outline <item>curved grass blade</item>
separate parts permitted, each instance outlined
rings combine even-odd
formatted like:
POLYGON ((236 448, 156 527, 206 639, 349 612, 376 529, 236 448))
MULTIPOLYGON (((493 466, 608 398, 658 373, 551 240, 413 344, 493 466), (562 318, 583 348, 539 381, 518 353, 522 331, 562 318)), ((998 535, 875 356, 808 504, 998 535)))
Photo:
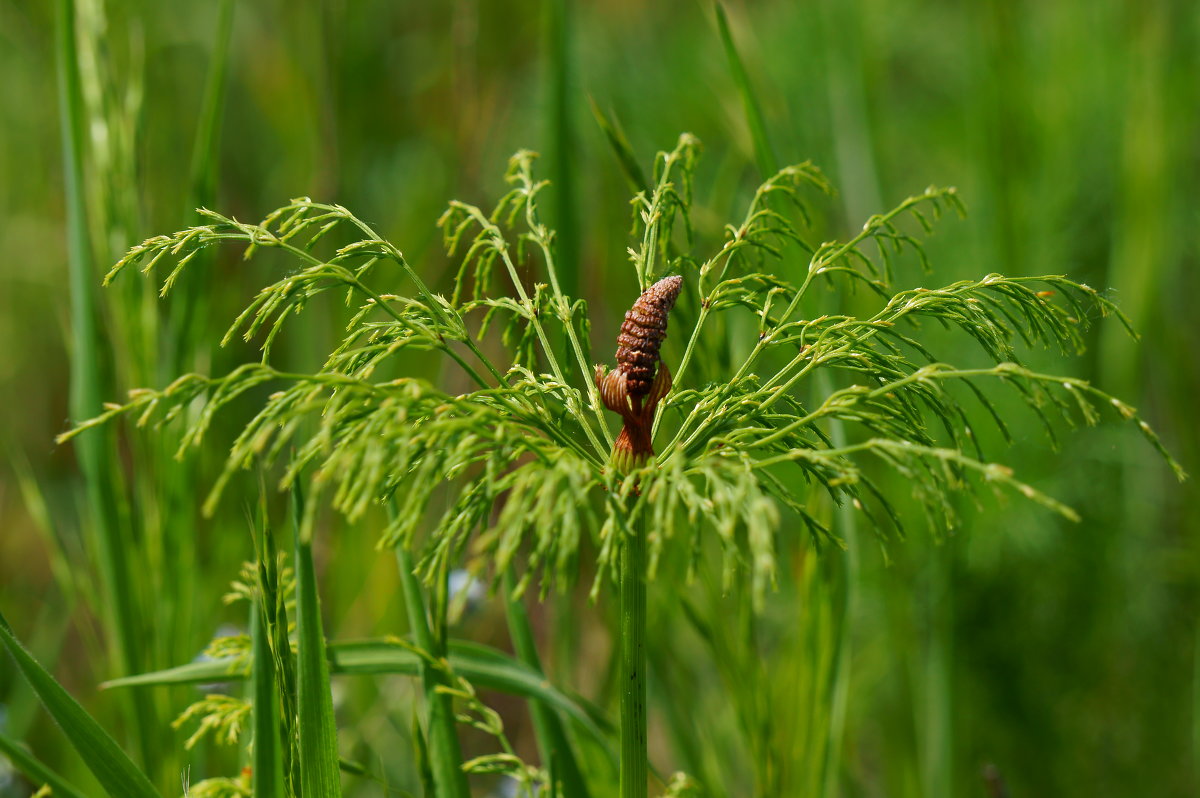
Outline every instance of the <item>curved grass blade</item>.
MULTIPOLYGON (((615 730, 599 709, 580 698, 572 696, 551 685, 541 673, 495 649, 468 641, 454 640, 449 643, 449 663, 452 670, 475 685, 539 701, 552 707, 577 721, 600 742, 605 742, 615 730)), ((399 643, 384 641, 361 641, 335 644, 331 648, 335 673, 353 674, 416 673, 419 658, 399 643)))
POLYGON ((87 798, 84 794, 33 756, 26 748, 16 741, 0 733, 0 753, 7 757, 16 769, 22 773, 34 784, 49 785, 55 798, 87 798))
POLYGON ((165 686, 195 684, 213 684, 243 681, 251 676, 252 663, 250 658, 237 657, 193 662, 183 665, 106 681, 101 683, 101 689, 149 686, 165 686))
MULTIPOLYGON (((460 640, 450 640, 448 646, 450 667, 457 673, 477 686, 544 702, 578 722, 601 742, 606 742, 614 729, 601 710, 585 700, 562 691, 547 682, 545 677, 500 651, 484 645, 460 640)), ((392 674, 414 676, 419 674, 419 658, 402 644, 385 640, 365 640, 329 644, 330 672, 337 675, 373 675, 392 674)), ((100 686, 105 689, 127 687, 215 683, 246 680, 251 674, 252 664, 245 659, 231 659, 197 662, 171 668, 107 681, 100 686)))
POLYGON ((302 541, 300 527, 304 515, 302 495, 298 487, 293 487, 293 518, 296 578, 298 657, 298 708, 300 776, 303 793, 306 798, 335 798, 341 795, 336 726, 334 719, 325 641, 321 621, 311 543, 302 541))
MULTIPOLYGON (((569 694, 548 683, 544 676, 506 654, 485 645, 461 640, 450 640, 448 644, 448 661, 453 671, 477 686, 542 702, 576 721, 600 742, 606 743, 615 730, 600 709, 584 699, 569 694)), ((330 673, 337 675, 419 675, 420 658, 401 643, 384 640, 364 640, 328 644, 330 673)), ((253 665, 246 658, 231 658, 223 660, 196 662, 172 668, 108 681, 102 684, 102 688, 196 684, 242 681, 250 677, 253 665)))
POLYGON ((83 708, 32 656, 17 639, 4 616, 0 613, 0 641, 7 649, 41 701, 107 793, 115 798, 162 798, 148 778, 83 708))

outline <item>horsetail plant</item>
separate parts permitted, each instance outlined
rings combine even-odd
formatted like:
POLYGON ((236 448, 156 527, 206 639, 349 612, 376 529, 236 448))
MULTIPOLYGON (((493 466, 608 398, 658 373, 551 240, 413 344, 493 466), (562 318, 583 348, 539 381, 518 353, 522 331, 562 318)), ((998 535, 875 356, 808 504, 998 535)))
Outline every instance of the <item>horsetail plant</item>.
POLYGON ((905 517, 877 480, 880 467, 902 474, 935 530, 955 528, 960 497, 979 489, 1010 490, 1070 519, 1075 512, 986 459, 976 425, 984 417, 1006 438, 1015 421, 996 405, 994 387, 1010 390, 1051 435, 1062 424, 1095 423, 1103 406, 1132 421, 1182 477, 1181 471, 1134 408, 1079 379, 1041 372, 1021 364, 1017 343, 1079 353, 1089 318, 1119 312, 1098 291, 1062 276, 1014 277, 992 274, 935 288, 895 289, 895 269, 908 260, 929 268, 918 236, 946 211, 963 212, 955 189, 931 188, 870 219, 848 241, 817 242, 804 196, 832 192, 823 174, 809 162, 786 167, 765 181, 710 255, 694 255, 690 192, 700 142, 684 133, 673 150, 657 155, 649 188, 635 196, 631 260, 641 296, 622 329, 614 372, 593 365, 587 304, 563 292, 553 233, 542 220, 539 201, 547 183, 534 177, 535 153, 523 151, 512 157, 506 177, 511 187, 491 211, 455 200, 439 221, 448 253, 458 261, 446 297, 429 286, 397 247, 344 207, 297 198, 254 225, 203 209, 210 223, 146 241, 132 249, 107 275, 174 262, 160 289, 165 296, 198 253, 219 242, 241 243, 246 256, 279 249, 297 268, 256 294, 222 341, 260 336, 262 357, 221 376, 183 375, 164 388, 139 390, 61 437, 129 415, 139 426, 181 422, 180 455, 203 442, 216 413, 263 385, 274 388, 237 437, 207 502, 209 510, 239 471, 280 465, 283 490, 304 483, 310 498, 299 524, 301 541, 310 541, 322 497, 353 524, 383 505, 391 507, 379 543, 411 555, 417 574, 434 583, 461 559, 476 573, 499 581, 516 568, 513 595, 539 580, 542 591, 575 577, 586 536, 596 543, 595 599, 614 578, 621 596, 621 797, 646 796, 645 591, 668 547, 680 547, 694 567, 706 538, 720 545, 726 582, 746 576, 759 607, 776 577, 776 541, 791 528, 806 528, 815 545, 838 541, 825 520, 829 502, 852 505, 882 537, 904 532, 905 517), (342 289, 352 310, 344 338, 314 373, 285 371, 272 364, 272 345, 286 325, 329 289, 342 289), (880 297, 870 313, 804 315, 817 283, 840 279, 880 297), (982 362, 958 366, 941 362, 920 333, 930 320, 975 339, 982 362), (401 356, 415 351, 443 355, 470 387, 453 391, 400 372, 401 356), (823 368, 843 386, 812 399, 809 378, 823 368), (727 364, 698 354, 742 330, 727 364), (667 316, 679 296, 674 324, 683 343, 662 357, 667 316), (836 420, 848 425, 850 441, 835 445, 824 427, 836 420), (427 522, 436 489, 450 494, 447 510, 427 522), (605 408, 620 414, 624 427, 614 437, 605 408))

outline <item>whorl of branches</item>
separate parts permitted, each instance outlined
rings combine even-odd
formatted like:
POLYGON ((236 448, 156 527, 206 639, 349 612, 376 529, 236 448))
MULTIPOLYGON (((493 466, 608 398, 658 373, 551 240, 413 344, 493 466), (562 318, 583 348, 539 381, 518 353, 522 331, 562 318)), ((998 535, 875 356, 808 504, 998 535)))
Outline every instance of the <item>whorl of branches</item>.
MULTIPOLYGON (((160 288, 165 295, 200 250, 220 243, 241 244, 247 258, 267 249, 283 252, 296 267, 255 295, 224 337, 260 338, 262 358, 219 377, 186 375, 159 389, 141 389, 60 437, 64 440, 121 417, 141 425, 175 422, 183 429, 179 453, 204 441, 218 413, 262 385, 273 388, 236 438, 207 506, 210 510, 231 478, 244 469, 280 466, 282 488, 302 479, 353 522, 387 501, 398 505, 380 543, 421 548, 428 574, 455 557, 497 574, 519 558, 525 564, 523 585, 544 568, 563 580, 573 578, 583 537, 595 537, 601 575, 612 565, 614 533, 640 515, 650 518, 652 564, 672 538, 697 553, 706 529, 724 548, 729 573, 749 569, 758 596, 771 584, 783 513, 800 519, 818 541, 829 538, 819 494, 860 509, 881 534, 903 529, 903 518, 878 482, 879 464, 903 475, 934 528, 953 528, 964 489, 1010 489, 1070 518, 1072 511, 986 459, 977 425, 990 422, 1006 437, 1018 421, 997 406, 994 386, 1011 391, 1052 437, 1064 425, 1095 422, 1105 407, 1133 423, 1183 476, 1136 410, 1082 380, 1034 371, 1021 363, 1022 348, 1047 347, 1078 353, 1089 320, 1118 311, 1097 291, 1062 276, 1010 277, 993 274, 936 288, 895 289, 895 275, 906 253, 928 270, 920 239, 945 210, 963 212, 955 190, 930 188, 866 222, 848 241, 816 243, 803 195, 830 191, 824 176, 809 163, 785 168, 757 189, 742 220, 726 227, 724 241, 707 257, 692 254, 691 180, 700 145, 689 135, 656 159, 652 188, 635 196, 633 263, 639 289, 650 289, 654 313, 667 308, 682 286, 690 302, 674 312, 683 345, 674 353, 676 391, 665 399, 654 427, 665 425, 656 456, 628 475, 607 467, 614 438, 592 373, 587 305, 559 288, 553 232, 543 223, 537 200, 547 182, 533 178, 534 153, 518 152, 506 173, 510 188, 491 212, 453 201, 439 223, 458 266, 449 299, 431 290, 399 250, 346 208, 299 198, 252 224, 206 210, 210 224, 148 239, 128 252, 106 279, 133 266, 146 273, 173 262, 160 288), (271 364, 271 347, 285 326, 328 289, 342 289, 353 311, 343 339, 314 373, 283 372, 271 364), (475 387, 457 395, 393 370, 399 353, 434 352, 450 361, 475 387), (862 315, 801 312, 820 303, 809 291, 820 280, 843 280, 881 297, 875 311, 862 315), (931 321, 975 340, 985 364, 945 364, 922 339, 922 324, 931 321), (844 385, 826 396, 809 395, 815 369, 835 369, 844 385), (834 446, 822 426, 834 418, 859 431, 846 446, 834 446), (434 492, 448 484, 451 498, 439 516, 431 518, 434 492), (530 287, 518 269, 532 262, 540 276, 530 287), (751 340, 730 340, 728 330, 747 330, 751 340), (741 315, 739 327, 714 324, 741 315)), ((634 321, 648 333, 641 349, 623 342, 623 351, 659 356, 658 314, 634 321)), ((628 356, 629 395, 650 390, 642 362, 628 356)), ((311 500, 303 534, 310 536, 317 502, 311 500)))

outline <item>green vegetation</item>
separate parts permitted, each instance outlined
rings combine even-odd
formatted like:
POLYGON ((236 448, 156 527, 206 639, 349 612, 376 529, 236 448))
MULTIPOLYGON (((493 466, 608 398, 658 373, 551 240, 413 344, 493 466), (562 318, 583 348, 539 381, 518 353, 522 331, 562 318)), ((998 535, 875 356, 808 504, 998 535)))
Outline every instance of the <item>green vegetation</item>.
POLYGON ((280 18, 226 1, 201 11, 63 0, 51 11, 0 8, 31 40, 3 58, 14 92, 56 73, 60 109, 12 119, 0 158, 33 164, 38 132, 60 125, 65 180, 26 185, 0 253, 71 279, 69 292, 0 264, 14 319, 35 330, 34 302, 61 304, 65 350, 24 331, 0 361, 0 383, 15 410, 1 440, 16 491, 0 492, 6 534, 0 626, 0 751, 28 780, 0 783, 4 798, 50 784, 56 794, 179 795, 257 795, 812 795, 1129 794, 1152 774, 1163 795, 1189 795, 1200 776, 1195 625, 1194 513, 1177 481, 1197 455, 1189 427, 1198 374, 1183 327, 1196 179, 1184 166, 1200 122, 1182 109, 1200 32, 1167 3, 1126 19, 1116 6, 930 11, 865 3, 598 10, 566 3, 298 10, 280 18), (650 284, 676 273, 683 281, 658 369, 674 386, 647 420, 655 451, 622 457, 608 384, 597 382, 625 310, 650 284), (34 412, 55 383, 70 386, 69 425, 34 412), (66 257, 47 245, 42 218, 66 227, 66 257), (918 191, 931 177, 963 187, 918 191))

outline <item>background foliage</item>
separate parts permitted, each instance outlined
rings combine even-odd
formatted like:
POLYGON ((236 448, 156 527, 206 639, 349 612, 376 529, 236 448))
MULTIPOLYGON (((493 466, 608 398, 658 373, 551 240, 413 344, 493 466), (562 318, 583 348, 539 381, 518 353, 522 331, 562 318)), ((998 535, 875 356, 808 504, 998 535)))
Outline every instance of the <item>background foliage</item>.
MULTIPOLYGON (((885 551, 865 541, 850 591, 836 555, 818 560, 797 547, 764 617, 749 621, 749 600, 700 581, 684 596, 651 592, 652 760, 667 773, 679 766, 737 796, 773 783, 799 791, 822 767, 845 795, 966 795, 1011 794, 1190 795, 1200 786, 1197 505, 1131 429, 1111 423, 1064 436, 1054 456, 1032 418, 995 457, 1082 514, 1076 525, 1024 503, 968 509, 965 528, 939 545, 922 533, 885 551), (840 697, 828 690, 843 627, 852 651, 840 697), (831 745, 829 715, 839 699, 846 705, 842 746, 831 745)), ((224 61, 219 4, 79 2, 86 183, 95 284, 131 243, 193 222, 188 210, 201 202, 250 220, 301 194, 351 207, 394 243, 437 290, 452 289, 435 222, 451 196, 486 206, 498 195, 504 160, 522 146, 540 150, 554 187, 545 195, 579 294, 589 298, 596 356, 606 353, 637 284, 626 262, 629 187, 585 101, 588 95, 618 119, 643 164, 687 129, 704 141, 693 220, 702 235, 739 215, 759 181, 751 132, 708 4, 428 3, 237 4, 224 61), (225 86, 220 117, 204 110, 207 83, 225 86), (213 147, 193 146, 212 119, 213 147)), ((957 185, 971 215, 941 223, 927 247, 940 284, 991 274, 1063 273, 1111 293, 1143 336, 1135 345, 1112 323, 1092 328, 1087 356, 1066 366, 1140 408, 1191 473, 1200 470, 1195 420, 1200 329, 1190 305, 1197 289, 1200 164, 1200 17, 1189 2, 934 3, 928 2, 730 3, 729 18, 780 161, 819 163, 841 193, 813 209, 839 234, 931 183, 957 185)), ((123 653, 105 631, 105 560, 88 525, 74 450, 51 443, 67 425, 70 327, 52 3, 0 3, 0 313, 0 526, 0 607, 39 658, 128 746, 161 763, 156 777, 169 790, 189 763, 193 779, 234 772, 226 750, 181 751, 188 728, 148 741, 138 724, 163 728, 196 696, 187 689, 145 694, 138 715, 117 694, 93 689, 134 659, 143 670, 191 660, 222 623, 244 625, 244 615, 219 603, 252 548, 239 500, 227 500, 211 521, 196 510, 222 459, 219 447, 176 465, 168 442, 122 437, 123 461, 109 461, 129 604, 144 635, 123 653)), ((197 268, 177 295, 208 298, 189 315, 182 300, 158 306, 150 282, 128 279, 103 292, 95 351, 105 399, 192 368, 218 373, 255 356, 249 348, 205 346, 265 280, 269 266, 243 266, 228 251, 197 268)), ((394 562, 373 549, 378 529, 329 523, 317 547, 326 633, 340 640, 407 628, 394 562)), ((334 682, 342 751, 408 790, 418 783, 407 755, 378 760, 378 751, 412 751, 407 724, 415 686, 401 678, 334 682)), ((586 604, 586 579, 578 594, 531 607, 550 674, 605 703, 611 607, 586 604)), ((84 787, 89 778, 7 660, 0 661, 0 727, 84 787)), ((314 369, 345 321, 331 304, 276 344, 276 361, 314 369)), ((485 601, 454 633, 504 647, 502 607, 485 601)), ((520 704, 495 696, 520 754, 533 756, 532 733, 520 704)), ((0 795, 25 795, 25 785, 0 775, 0 795)), ((375 782, 347 782, 350 795, 379 795, 375 782)), ((423 375, 463 390, 453 371, 423 375)))

